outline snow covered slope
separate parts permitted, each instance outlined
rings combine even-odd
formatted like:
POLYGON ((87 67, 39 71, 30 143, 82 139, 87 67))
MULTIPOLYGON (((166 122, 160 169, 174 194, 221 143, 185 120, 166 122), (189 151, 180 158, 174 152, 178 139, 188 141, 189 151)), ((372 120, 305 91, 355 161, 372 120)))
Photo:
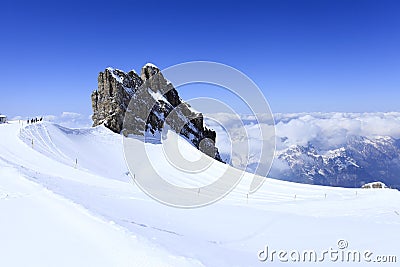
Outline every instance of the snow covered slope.
MULTIPOLYGON (((362 251, 369 250, 375 255, 396 255, 400 261, 400 255, 397 242, 400 238, 400 194, 397 190, 349 189, 306 185, 268 179, 256 194, 247 196, 251 175, 246 175, 240 185, 229 195, 218 203, 199 209, 179 209, 165 206, 149 198, 132 183, 123 158, 121 137, 101 126, 89 129, 69 129, 50 123, 40 123, 23 127, 18 121, 0 125, 0 233, 2 240, 0 247, 1 266, 39 266, 260 266, 272 263, 258 261, 258 252, 268 245, 271 250, 314 250, 318 253, 330 248, 338 249, 337 241, 342 239, 347 241, 349 249, 362 251)), ((172 181, 192 187, 193 182, 173 174, 174 170, 160 163, 160 171, 168 172, 178 180, 172 181)), ((196 176, 199 182, 212 182, 212 172, 196 176)), ((217 162, 212 166, 215 173, 230 166, 217 162)), ((191 145, 183 143, 184 150, 198 153, 191 145)), ((150 153, 159 153, 157 144, 151 144, 150 153)), ((323 264, 335 266, 348 263, 327 261, 323 264)))

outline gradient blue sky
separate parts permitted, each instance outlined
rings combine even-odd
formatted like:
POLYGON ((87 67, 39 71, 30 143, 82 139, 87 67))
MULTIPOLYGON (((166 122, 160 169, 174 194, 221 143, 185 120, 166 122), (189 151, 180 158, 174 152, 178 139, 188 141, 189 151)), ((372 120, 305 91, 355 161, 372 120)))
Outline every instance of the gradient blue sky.
MULTIPOLYGON (((341 111, 347 112, 400 111, 400 2, 383 0, 328 0, 306 1, 297 0, 253 1, 45 1, 3 1, 0 16, 1 27, 0 60, 0 112, 12 115, 58 114, 64 111, 73 111, 87 115, 91 114, 90 92, 97 87, 97 73, 110 66, 125 70, 135 69, 139 71, 146 62, 153 62, 162 69, 175 64, 195 60, 207 60, 221 62, 237 68, 252 78, 263 91, 271 106, 273 112, 341 111)), ((196 96, 199 92, 182 92, 184 99, 196 96)))

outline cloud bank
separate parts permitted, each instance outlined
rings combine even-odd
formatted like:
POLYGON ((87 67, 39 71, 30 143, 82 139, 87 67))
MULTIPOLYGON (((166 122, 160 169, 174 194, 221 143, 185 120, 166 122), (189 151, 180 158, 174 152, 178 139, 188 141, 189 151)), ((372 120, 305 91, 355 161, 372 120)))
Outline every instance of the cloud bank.
MULTIPOLYGON (((388 113, 312 113, 274 114, 276 150, 277 154, 292 146, 300 145, 305 146, 310 143, 322 150, 329 150, 336 149, 344 145, 349 138, 356 136, 374 137, 375 136, 389 136, 399 140, 400 136, 400 112, 390 112, 388 113)), ((269 139, 274 138, 271 136, 261 137, 256 127, 267 127, 271 128, 274 124, 268 116, 259 116, 261 121, 256 121, 254 116, 248 115, 240 115, 241 122, 234 114, 212 114, 213 120, 206 120, 207 125, 217 132, 217 145, 223 157, 230 162, 233 166, 243 168, 245 164, 249 165, 247 170, 252 171, 259 158, 257 156, 264 147, 261 146, 260 139, 269 139), (237 150, 232 154, 231 147, 232 141, 245 139, 246 133, 249 138, 250 148, 249 152, 237 150), (251 162, 246 162, 248 154, 251 162)), ((275 161, 274 168, 279 168, 279 162, 275 161)), ((287 166, 280 166, 283 168, 287 166)))

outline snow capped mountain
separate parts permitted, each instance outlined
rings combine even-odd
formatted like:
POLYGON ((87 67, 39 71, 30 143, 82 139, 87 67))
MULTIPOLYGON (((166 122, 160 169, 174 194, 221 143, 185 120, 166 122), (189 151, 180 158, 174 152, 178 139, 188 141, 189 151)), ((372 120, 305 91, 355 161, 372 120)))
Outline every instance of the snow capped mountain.
MULTIPOLYGON (((274 114, 276 133, 276 148, 275 159, 269 176, 284 180, 312 184, 335 186, 354 187, 358 188, 368 182, 381 181, 390 187, 400 189, 400 113, 391 112, 387 113, 320 113, 274 114)), ((214 129, 218 132, 217 144, 223 157, 233 166, 240 165, 248 155, 229 155, 229 141, 224 130, 215 125, 214 129)), ((250 116, 245 115, 241 117, 244 123, 244 127, 249 134, 250 140, 258 138, 251 136, 251 130, 254 125, 271 126, 270 121, 256 121, 250 116)), ((232 122, 234 118, 227 114, 219 114, 218 117, 231 132, 240 134, 240 127, 232 122)), ((255 142, 250 149, 249 163, 246 169, 251 173, 256 162, 252 162, 252 155, 259 153, 259 146, 255 142)))
POLYGON ((400 141, 388 136, 367 137, 355 136, 349 138, 347 142, 337 149, 325 150, 317 147, 310 143, 306 146, 292 146, 277 153, 277 160, 287 164, 288 169, 273 170, 272 175, 280 179, 304 183, 335 186, 354 187, 360 187, 368 182, 381 181, 394 188, 400 189, 400 150, 400 141))
POLYGON ((165 79, 161 72, 155 65, 148 63, 142 68, 140 76, 134 71, 126 73, 118 69, 108 68, 103 72, 99 72, 98 83, 98 89, 92 93, 93 122, 93 126, 104 124, 108 128, 117 133, 143 135, 148 134, 157 136, 161 133, 163 128, 167 126, 184 137, 196 147, 206 154, 220 161, 221 159, 218 150, 215 146, 216 133, 205 126, 202 114, 194 110, 179 97, 178 93, 170 82, 165 79))

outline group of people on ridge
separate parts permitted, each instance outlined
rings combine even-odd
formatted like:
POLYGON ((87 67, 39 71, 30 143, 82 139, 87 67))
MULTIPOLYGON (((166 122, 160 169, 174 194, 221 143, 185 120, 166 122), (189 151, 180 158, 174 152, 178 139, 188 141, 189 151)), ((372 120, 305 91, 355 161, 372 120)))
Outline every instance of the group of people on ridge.
POLYGON ((27 124, 31 123, 31 124, 35 123, 40 122, 44 119, 41 117, 40 119, 36 118, 32 119, 28 120, 30 119, 27 120, 27 124))

